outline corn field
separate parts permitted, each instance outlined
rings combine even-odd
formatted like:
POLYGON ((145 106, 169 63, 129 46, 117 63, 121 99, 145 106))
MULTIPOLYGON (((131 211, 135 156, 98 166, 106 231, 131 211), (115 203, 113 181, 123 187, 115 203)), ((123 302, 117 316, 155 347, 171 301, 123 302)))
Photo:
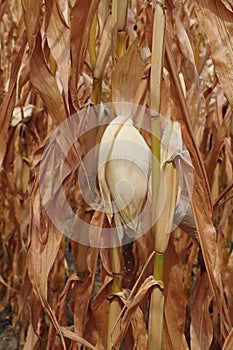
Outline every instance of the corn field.
POLYGON ((233 350, 233 75, 233 2, 229 0, 84 0, 0 0, 0 289, 0 349, 47 350, 115 349, 161 350, 233 350), (184 183, 188 203, 185 211, 179 202, 183 196, 180 182, 184 183), (183 217, 177 220, 179 209, 183 217))

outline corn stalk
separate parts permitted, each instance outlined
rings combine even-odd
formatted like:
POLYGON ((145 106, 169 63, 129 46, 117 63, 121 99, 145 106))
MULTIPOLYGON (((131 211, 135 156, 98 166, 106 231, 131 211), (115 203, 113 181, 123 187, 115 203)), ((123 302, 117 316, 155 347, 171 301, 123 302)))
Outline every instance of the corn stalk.
MULTIPOLYGON (((98 20, 97 11, 94 16, 92 24, 90 31, 89 40, 89 47, 90 61, 93 72, 93 86, 91 100, 94 105, 98 105, 101 101, 102 87, 102 79, 104 70, 111 51, 111 42, 109 34, 110 19, 107 20, 105 27, 102 34, 101 42, 97 55, 96 52, 96 39, 98 24, 98 20)), ((81 280, 84 281, 88 274, 87 267, 87 263, 86 259, 88 250, 88 241, 86 245, 78 244, 78 255, 77 271, 81 280)), ((95 146, 97 134, 97 128, 92 128, 88 134, 85 141, 85 152, 88 153, 95 146)), ((91 218, 90 213, 86 214, 87 204, 84 203, 82 210, 82 216, 85 217, 85 221, 90 222, 91 218)), ((91 174, 95 173, 94 165, 92 163, 89 171, 91 174)))
MULTIPOLYGON (((113 0, 112 5, 112 43, 113 59, 116 46, 117 58, 120 58, 125 53, 126 49, 126 25, 128 6, 128 1, 122 0, 113 0), (117 36, 113 35, 117 29, 117 36)), ((116 326, 116 322, 121 312, 121 306, 119 302, 119 297, 114 296, 110 302, 109 310, 108 329, 107 346, 107 350, 111 350, 114 344, 120 333, 120 322, 116 326)), ((113 276, 113 280, 110 287, 110 293, 114 295, 115 294, 120 293, 122 289, 121 281, 122 267, 121 265, 122 257, 121 247, 112 247, 110 253, 111 264, 113 276)))
MULTIPOLYGON (((153 33, 152 46, 151 80, 150 82, 151 96, 151 103, 152 115, 151 122, 152 144, 152 152, 153 156, 152 163, 152 233, 155 238, 155 248, 156 254, 154 262, 154 276, 155 280, 163 280, 164 252, 167 241, 165 242, 164 232, 162 230, 158 230, 159 224, 155 224, 156 200, 159 186, 160 170, 160 121, 159 117, 161 101, 161 81, 163 64, 164 50, 164 41, 166 21, 165 10, 165 0, 160 1, 153 1, 154 11, 153 33), (163 239, 165 243, 163 247, 159 245, 162 245, 163 239)), ((164 297, 162 291, 157 288, 152 291, 150 303, 148 348, 150 350, 161 349, 162 339, 164 297)), ((160 227, 162 224, 161 220, 166 218, 160 218, 160 227)))
POLYGON ((113 296, 110 302, 109 309, 108 327, 107 346, 107 350, 111 350, 115 341, 118 337, 120 333, 120 323, 116 324, 116 320, 119 316, 121 312, 121 306, 119 302, 119 298, 113 294, 119 293, 122 289, 121 278, 122 271, 121 262, 121 251, 120 247, 114 247, 110 249, 111 269, 112 267, 113 280, 110 286, 110 292, 113 296))
POLYGON ((113 52, 113 58, 115 58, 115 51, 116 53, 117 58, 119 58, 125 53, 126 49, 126 26, 127 20, 128 0, 113 0, 112 3, 112 30, 113 52))
POLYGON ((95 45, 96 41, 97 19, 97 14, 95 14, 90 33, 89 46, 90 59, 93 71, 93 84, 92 97, 91 99, 93 104, 98 104, 101 102, 102 86, 102 81, 104 70, 110 55, 111 51, 111 29, 110 31, 111 23, 111 16, 109 16, 106 22, 102 35, 97 57, 96 54, 95 45))

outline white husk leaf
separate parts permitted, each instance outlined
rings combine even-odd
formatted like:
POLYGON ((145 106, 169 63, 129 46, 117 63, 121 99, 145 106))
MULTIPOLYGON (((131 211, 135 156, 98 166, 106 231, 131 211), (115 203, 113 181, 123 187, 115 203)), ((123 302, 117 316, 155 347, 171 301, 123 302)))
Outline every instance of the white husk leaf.
MULTIPOLYGON (((149 148, 139 131, 133 125, 132 119, 127 117, 118 116, 107 127, 101 140, 99 154, 98 173, 98 177, 101 195, 103 200, 106 213, 110 224, 114 215, 116 225, 119 226, 119 224, 126 225, 130 229, 128 235, 131 229, 135 232, 140 232, 140 221, 138 217, 142 209, 144 203, 147 197, 148 187, 148 181, 151 161, 150 159, 151 153, 149 148)), ((123 232, 121 227, 119 231, 123 232)))
MULTIPOLYGON (((124 231, 130 236, 136 238, 141 229, 141 225, 140 214, 147 199, 151 204, 151 151, 141 134, 134 126, 131 118, 124 116, 118 116, 108 125, 101 140, 99 152, 98 169, 98 178, 101 195, 108 220, 111 226, 113 217, 120 237, 123 236, 124 231)), ((193 219, 189 195, 186 190, 183 177, 192 178, 193 169, 188 151, 183 149, 183 144, 180 126, 178 122, 169 122, 163 132, 161 142, 161 170, 163 173, 163 180, 160 187, 166 187, 166 182, 169 181, 166 177, 165 165, 174 161, 178 174, 179 180, 176 198, 174 198, 176 203, 166 223, 166 233, 172 232, 178 225, 193 238, 197 240, 195 223, 193 219), (187 174, 182 170, 185 163, 185 170, 187 174), (185 227, 191 223, 191 227, 185 227)), ((160 188, 158 195, 157 218, 161 215, 166 198, 168 188, 160 188)))

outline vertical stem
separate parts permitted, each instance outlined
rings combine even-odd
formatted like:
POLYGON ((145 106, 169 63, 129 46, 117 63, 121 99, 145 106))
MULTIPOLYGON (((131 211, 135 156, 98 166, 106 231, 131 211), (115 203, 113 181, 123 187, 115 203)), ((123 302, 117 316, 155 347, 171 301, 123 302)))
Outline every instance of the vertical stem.
MULTIPOLYGON (((128 0, 113 0, 112 5, 112 29, 113 33, 112 40, 113 58, 114 60, 115 48, 118 60, 126 51, 126 25, 128 6, 128 0), (118 41, 115 43, 114 41, 118 41)), ((119 297, 113 296, 109 306, 108 333, 107 346, 107 350, 112 350, 113 345, 120 333, 120 321, 116 325, 116 321, 121 313, 121 306, 119 302, 119 297)), ((115 294, 120 292, 122 289, 121 278, 122 270, 121 266, 122 254, 120 247, 113 247, 110 251, 110 255, 112 271, 114 277, 112 283, 110 287, 110 292, 115 294)))
POLYGON ((126 35, 125 31, 118 31, 117 38, 117 58, 120 58, 125 53, 126 49, 126 35))
MULTIPOLYGON (((164 50, 164 41, 166 21, 165 10, 165 0, 153 1, 154 9, 153 35, 152 42, 151 76, 150 85, 152 117, 151 118, 152 150, 153 157, 152 160, 152 233, 155 238, 156 235, 156 227, 155 218, 156 200, 159 186, 160 176, 160 116, 161 94, 161 83, 163 66, 164 50)), ((162 346, 163 312, 164 308, 164 296, 162 292, 159 288, 155 288, 151 294, 148 331, 148 350, 160 350, 162 346)), ((154 262, 154 278, 157 280, 163 280, 164 258, 163 252, 161 252, 156 254, 154 262)))
MULTIPOLYGON (((113 345, 118 337, 120 333, 120 322, 116 323, 121 311, 121 306, 119 300, 117 296, 113 296, 110 303, 109 308, 108 329, 107 346, 107 350, 112 350, 113 345)), ((119 293, 122 289, 121 280, 122 267, 121 269, 121 247, 114 247, 110 249, 110 255, 112 272, 114 277, 112 282, 110 286, 110 293, 113 294, 119 293)))
POLYGON ((159 116, 155 116, 157 117, 151 119, 151 125, 152 151, 153 155, 152 160, 152 233, 155 238, 155 222, 156 216, 155 218, 156 208, 156 199, 158 191, 159 186, 160 174, 160 120, 159 116))
POLYGON ((97 20, 97 14, 95 13, 91 27, 90 32, 89 41, 89 45, 90 61, 92 68, 94 68, 96 63, 96 55, 95 46, 96 38, 97 20))
POLYGON ((126 50, 126 25, 127 21, 128 5, 129 1, 127 0, 113 0, 112 5, 113 16, 112 19, 113 40, 117 39, 116 46, 114 42, 113 43, 113 59, 115 54, 114 50, 115 51, 116 49, 116 55, 118 60, 125 52, 126 50))
POLYGON ((100 104, 101 100, 102 88, 102 79, 97 78, 93 78, 93 84, 92 95, 91 100, 94 105, 96 105, 100 104))
POLYGON ((55 60, 51 53, 50 54, 50 68, 52 75, 55 75, 57 67, 56 61, 55 60))
POLYGON ((154 2, 154 17, 153 28, 152 51, 151 76, 150 82, 151 96, 151 103, 152 115, 151 122, 152 144, 152 152, 153 156, 152 163, 152 232, 155 237, 156 224, 155 226, 155 218, 156 200, 159 186, 160 176, 160 116, 161 94, 161 85, 163 65, 165 42, 164 42, 166 22, 165 7, 165 0, 164 0, 154 2))
POLYGON ((163 280, 164 268, 164 254, 157 253, 155 256, 154 263, 154 276, 155 280, 163 280))

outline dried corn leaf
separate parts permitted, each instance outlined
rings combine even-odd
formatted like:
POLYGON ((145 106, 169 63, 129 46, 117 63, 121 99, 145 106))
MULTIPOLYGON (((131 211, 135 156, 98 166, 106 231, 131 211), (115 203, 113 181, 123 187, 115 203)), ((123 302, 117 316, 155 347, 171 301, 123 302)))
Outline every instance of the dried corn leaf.
MULTIPOLYGON (((75 295, 79 295, 79 297, 74 299, 74 320, 75 332, 80 336, 84 336, 86 327, 89 317, 88 309, 90 305, 91 297, 94 287, 95 277, 95 273, 97 268, 98 250, 99 249, 95 248, 89 247, 87 251, 87 268, 89 274, 85 281, 81 283, 77 282, 78 283, 75 289, 75 295)), ((103 212, 96 211, 93 215, 90 224, 89 235, 95 235, 95 240, 97 243, 100 239, 103 224, 105 216, 103 212)))
POLYGON ((219 160, 221 150, 224 145, 224 141, 226 137, 227 131, 229 127, 231 119, 232 119, 232 113, 230 109, 229 108, 228 112, 223 120, 223 121, 218 130, 212 147, 207 156, 205 165, 210 187, 212 187, 214 175, 214 169, 216 168, 218 160, 219 160))
POLYGON ((46 35, 51 52, 57 64, 60 78, 63 88, 66 100, 68 106, 68 85, 70 70, 70 31, 66 23, 61 10, 59 7, 59 2, 56 0, 46 1, 45 5, 46 7, 46 16, 47 22, 46 35))
POLYGON ((205 32, 210 44, 212 57, 214 62, 217 75, 226 96, 232 108, 233 108, 233 92, 232 87, 233 73, 232 69, 233 63, 233 13, 226 8, 220 0, 198 0, 200 1, 195 0, 197 17, 199 21, 201 30, 205 32))
POLYGON ((202 135, 205 125, 205 102, 201 84, 201 81, 199 80, 198 73, 196 68, 194 54, 192 46, 184 25, 175 12, 174 13, 174 19, 176 27, 176 33, 178 45, 181 53, 180 59, 181 61, 181 71, 182 75, 185 79, 183 83, 185 91, 186 99, 189 109, 191 120, 195 134, 197 144, 199 145, 201 141, 202 135))
POLYGON ((40 28, 39 23, 41 15, 42 1, 43 0, 23 0, 22 3, 24 11, 24 20, 26 29, 28 45, 29 45, 29 51, 31 55, 34 49, 37 36, 38 32, 40 28))
POLYGON ((61 334, 62 332, 63 336, 71 340, 84 346, 88 349, 97 350, 96 347, 91 344, 83 338, 79 336, 75 333, 68 329, 64 327, 60 326, 61 334))
POLYGON ((233 252, 231 252, 227 263, 225 269, 226 269, 224 279, 224 286, 225 286, 224 290, 226 297, 227 303, 228 305, 231 322, 233 325, 233 301, 232 297, 233 293, 233 286, 232 282, 233 270, 233 252))
POLYGON ((93 77, 98 79, 102 79, 105 68, 110 55, 111 49, 111 16, 109 16, 105 24, 101 37, 100 44, 96 61, 95 66, 93 72, 93 77))
POLYGON ((13 127, 17 125, 22 121, 26 121, 32 116, 34 111, 39 112, 40 112, 44 109, 37 109, 37 111, 35 105, 29 104, 22 107, 18 106, 14 108, 12 116, 11 126, 13 126, 13 127))
MULTIPOLYGON (((118 61, 112 74, 112 100, 115 102, 129 102, 133 103, 139 85, 143 76, 145 65, 142 60, 138 48, 138 40, 136 39, 130 47, 122 57, 118 61)), ((125 111, 117 110, 118 114, 125 115, 125 111)))
MULTIPOLYGON (((127 306, 124 314, 121 320, 121 327, 122 331, 115 343, 114 345, 118 347, 119 347, 128 329, 132 317, 137 314, 138 307, 140 303, 151 290, 156 287, 163 288, 163 286, 152 277, 154 276, 148 276, 150 277, 146 278, 144 282, 142 283, 133 299, 127 302, 127 306)), ((141 330, 144 334, 144 327, 142 327, 141 330)), ((144 343, 143 345, 143 349, 146 344, 144 343)))
POLYGON ((26 39, 25 36, 22 42, 20 49, 12 65, 11 72, 11 79, 10 79, 8 91, 5 97, 3 102, 0 107, 0 127, 1 131, 0 136, 1 149, 0 154, 0 167, 1 167, 5 155, 7 142, 9 135, 9 127, 14 107, 15 107, 16 87, 16 82, 18 78, 18 74, 20 67, 22 63, 22 58, 25 50, 26 44, 26 39))
POLYGON ((30 350, 34 349, 34 347, 36 344, 38 340, 38 336, 36 334, 33 329, 33 326, 30 324, 28 328, 27 333, 26 341, 24 345, 23 350, 30 350))
POLYGON ((209 311, 211 301, 213 297, 213 294, 210 288, 208 277, 205 272, 201 277, 198 284, 195 294, 191 312, 191 324, 190 328, 191 344, 191 348, 195 349, 197 348, 204 349, 208 350, 209 349, 213 339, 213 330, 212 323, 209 311))
POLYGON ((232 329, 225 341, 222 349, 225 350, 231 350, 233 347, 233 327, 232 329))
MULTIPOLYGON (((167 43, 166 48, 167 55, 176 86, 176 89, 179 93, 180 100, 182 104, 182 108, 185 113, 176 115, 176 119, 180 122, 182 130, 182 134, 184 142, 190 154, 195 171, 194 185, 192 192, 192 209, 201 246, 211 286, 213 290, 219 310, 221 318, 221 331, 224 337, 226 337, 230 330, 231 326, 230 327, 229 315, 223 294, 223 288, 219 256, 220 252, 216 244, 215 237, 216 231, 212 219, 212 207, 211 198, 207 176, 201 156, 197 147, 193 131, 188 118, 188 110, 183 94, 176 67, 170 50, 167 43), (201 209, 200 207, 200 203, 202 203, 201 209)), ((177 106, 177 97, 174 102, 177 106)))
POLYGON ((78 108, 78 103, 76 90, 79 77, 81 71, 84 64, 85 57, 85 53, 87 48, 90 28, 92 23, 94 14, 98 6, 100 0, 86 0, 88 1, 77 0, 71 10, 71 57, 72 61, 71 74, 71 80, 70 85, 72 101, 75 108, 78 108))
POLYGON ((232 12, 233 12, 233 1, 231 0, 221 0, 221 1, 225 6, 226 8, 232 12))
POLYGON ((36 40, 35 47, 30 60, 30 78, 32 83, 36 89, 39 93, 43 101, 45 107, 53 119, 54 123, 58 125, 67 118, 64 101, 59 91, 55 78, 49 70, 47 66, 45 61, 44 56, 42 49, 42 39, 40 33, 39 33, 36 40))
POLYGON ((174 350, 187 350, 188 346, 184 336, 185 324, 186 302, 185 297, 184 290, 182 286, 182 277, 180 269, 177 263, 171 267, 166 287, 167 293, 165 300, 164 315, 164 319, 163 342, 166 349, 168 347, 174 350), (179 300, 179 303, 176 301, 179 300))

